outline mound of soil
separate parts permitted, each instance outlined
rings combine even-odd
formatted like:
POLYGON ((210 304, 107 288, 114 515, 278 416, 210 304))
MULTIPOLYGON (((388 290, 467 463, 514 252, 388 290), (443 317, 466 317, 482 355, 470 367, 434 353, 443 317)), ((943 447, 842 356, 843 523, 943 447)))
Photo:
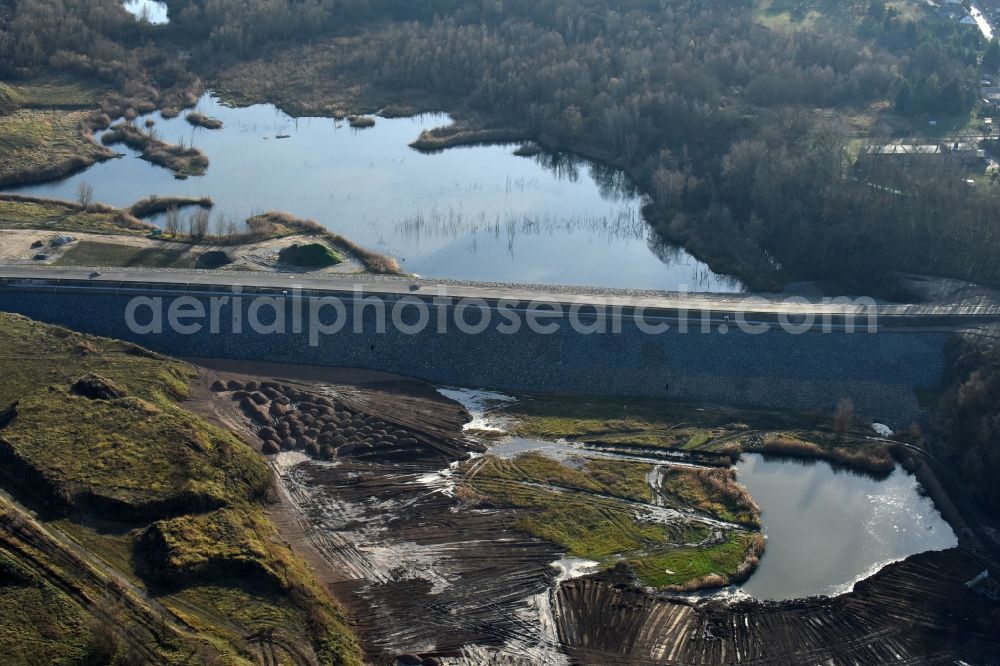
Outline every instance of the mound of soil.
POLYGON ((221 268, 235 262, 225 251, 209 251, 202 254, 196 259, 195 267, 199 269, 207 269, 212 270, 221 268))
POLYGON ((127 392, 111 380, 92 373, 89 373, 75 382, 71 387, 72 391, 78 395, 94 400, 109 400, 122 398, 126 396, 127 392))
POLYGON ((8 406, 2 411, 0 411, 0 430, 6 427, 16 419, 19 401, 15 401, 8 406))
POLYGON ((342 258, 335 252, 327 246, 317 243, 312 243, 303 245, 294 244, 280 251, 279 258, 281 262, 295 266, 306 268, 324 268, 336 265, 342 262, 342 258))

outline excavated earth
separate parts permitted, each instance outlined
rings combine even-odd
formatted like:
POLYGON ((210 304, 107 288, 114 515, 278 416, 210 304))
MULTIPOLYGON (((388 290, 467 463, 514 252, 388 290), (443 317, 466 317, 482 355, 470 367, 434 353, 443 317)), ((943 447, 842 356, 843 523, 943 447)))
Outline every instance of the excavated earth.
POLYGON ((981 559, 959 549, 923 554, 889 566, 840 597, 787 602, 692 600, 663 597, 637 588, 627 572, 617 570, 572 578, 557 547, 511 529, 517 511, 466 505, 455 482, 457 462, 481 453, 484 447, 461 433, 469 413, 427 384, 378 372, 205 361, 190 405, 233 429, 268 455, 277 480, 278 500, 269 513, 285 537, 349 611, 372 664, 392 663, 406 653, 448 664, 996 664, 1000 653, 1000 605, 964 588, 964 583, 988 566, 981 559))
POLYGON ((840 597, 776 603, 744 602, 729 604, 656 598, 609 574, 563 583, 558 591, 557 618, 559 636, 573 662, 585 664, 994 664, 1000 659, 1000 611, 996 603, 966 589, 963 584, 984 568, 979 559, 956 549, 921 554, 889 566, 840 597))

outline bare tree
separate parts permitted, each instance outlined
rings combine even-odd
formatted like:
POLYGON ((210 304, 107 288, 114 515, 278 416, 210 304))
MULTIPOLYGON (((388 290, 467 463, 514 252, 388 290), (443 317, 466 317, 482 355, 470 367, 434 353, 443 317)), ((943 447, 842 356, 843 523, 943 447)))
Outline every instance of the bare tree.
POLYGON ((223 214, 219 214, 216 219, 214 226, 216 239, 229 243, 238 235, 238 226, 233 216, 223 214))
POLYGON ((84 181, 81 181, 78 186, 77 191, 77 196, 79 204, 86 210, 89 210, 93 203, 94 189, 90 184, 84 181))
POLYGON ((844 398, 838 404, 833 421, 833 427, 836 434, 841 438, 853 426, 855 418, 855 414, 853 401, 849 398, 844 398))
POLYGON ((174 205, 167 209, 164 225, 164 232, 169 235, 175 236, 179 233, 181 224, 179 211, 174 205))
POLYGON ((189 223, 189 232, 191 237, 195 239, 204 239, 208 232, 210 224, 210 215, 206 209, 200 209, 190 216, 189 223))

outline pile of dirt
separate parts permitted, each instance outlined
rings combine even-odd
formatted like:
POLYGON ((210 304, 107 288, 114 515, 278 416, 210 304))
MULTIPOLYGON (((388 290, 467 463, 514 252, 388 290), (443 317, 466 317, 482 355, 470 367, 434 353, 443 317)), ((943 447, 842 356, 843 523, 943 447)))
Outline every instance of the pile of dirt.
POLYGON ((368 413, 356 405, 272 381, 263 382, 230 380, 225 383, 218 379, 211 387, 215 392, 229 392, 253 424, 265 454, 274 454, 284 450, 301 450, 314 458, 328 460, 343 458, 373 458, 384 461, 406 461, 436 459, 453 460, 461 458, 470 450, 468 443, 456 439, 416 430, 384 417, 368 413))
POLYGON ((235 260, 223 251, 214 250, 205 252, 199 255, 196 261, 195 267, 199 269, 214 270, 233 264, 235 260))
POLYGON ((678 663, 693 664, 942 663, 993 663, 1000 652, 1000 608, 962 585, 985 566, 975 556, 956 550, 920 554, 890 566, 855 586, 854 592, 835 598, 820 598, 777 603, 749 601, 727 605, 719 602, 698 603, 654 596, 634 586, 614 571, 564 583, 559 588, 555 615, 559 637, 573 663, 620 665, 678 663))
POLYGON ((318 243, 311 243, 307 244, 293 244, 281 250, 279 256, 280 262, 302 268, 318 269, 337 265, 343 262, 342 257, 325 245, 318 243))
POLYGON ((15 401, 9 405, 0 412, 0 430, 6 427, 16 419, 19 401, 15 401))
POLYGON ((92 373, 89 373, 78 380, 71 385, 71 390, 76 394, 92 400, 110 400, 119 399, 128 395, 126 391, 111 380, 92 373))

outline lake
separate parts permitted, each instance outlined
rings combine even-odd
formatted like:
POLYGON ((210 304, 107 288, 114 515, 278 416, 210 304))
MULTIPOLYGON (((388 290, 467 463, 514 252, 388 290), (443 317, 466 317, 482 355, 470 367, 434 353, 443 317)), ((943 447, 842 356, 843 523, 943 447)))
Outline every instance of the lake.
POLYGON ((445 114, 396 119, 378 118, 375 128, 356 131, 345 122, 326 118, 293 119, 270 104, 230 109, 206 94, 196 110, 225 122, 222 131, 193 128, 182 116, 168 120, 153 112, 150 116, 162 140, 196 146, 207 155, 211 163, 205 176, 177 181, 169 171, 140 160, 134 150, 116 146, 126 157, 99 164, 61 181, 8 189, 30 195, 74 199, 81 180, 94 186, 96 200, 122 207, 148 195, 209 195, 216 201, 215 214, 241 220, 254 213, 278 210, 313 219, 363 245, 398 258, 405 271, 431 278, 666 290, 742 291, 740 283, 715 273, 681 249, 662 244, 641 216, 642 201, 619 172, 567 156, 517 157, 512 146, 463 147, 425 155, 408 147, 424 130, 450 123, 445 114))
POLYGON ((761 508, 768 548, 758 568, 741 589, 757 599, 777 600, 819 595, 834 595, 850 591, 854 583, 875 573, 887 564, 922 552, 947 549, 957 545, 957 538, 928 497, 920 495, 917 479, 899 468, 885 479, 835 468, 826 462, 767 458, 754 454, 745 456, 737 466, 738 481, 747 487, 761 508))

